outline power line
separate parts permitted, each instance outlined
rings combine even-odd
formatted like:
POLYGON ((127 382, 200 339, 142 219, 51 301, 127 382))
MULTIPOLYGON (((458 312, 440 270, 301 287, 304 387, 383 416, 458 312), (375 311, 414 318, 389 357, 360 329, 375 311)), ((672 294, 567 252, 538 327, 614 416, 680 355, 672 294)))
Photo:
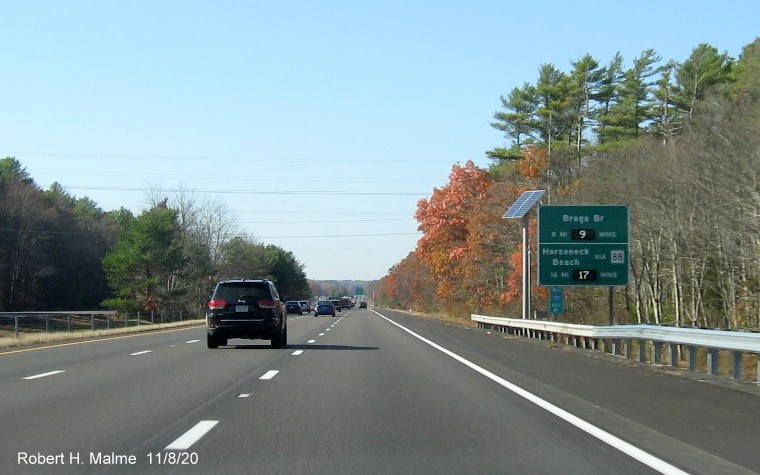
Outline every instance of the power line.
MULTIPOLYGON (((270 176, 224 175, 203 173, 203 175, 174 173, 170 174, 162 173, 137 173, 113 171, 88 171, 37 169, 33 171, 35 175, 56 175, 61 174, 79 176, 90 176, 148 178, 186 178, 196 180, 212 181, 225 180, 226 182, 237 181, 271 182, 275 180, 279 182, 314 182, 314 176, 300 176, 291 174, 284 177, 270 176)), ((367 183, 424 183, 433 184, 442 182, 445 178, 438 179, 415 179, 411 180, 404 178, 351 177, 341 176, 339 181, 344 182, 367 183)))
MULTIPOLYGON (((75 158, 92 158, 114 160, 148 160, 203 161, 258 162, 293 162, 312 163, 318 160, 314 158, 298 157, 267 157, 255 156, 241 157, 219 156, 165 155, 112 154, 90 153, 43 152, 11 151, 2 153, 6 156, 48 157, 75 158)), ((409 163, 409 159, 385 159, 377 160, 358 157, 348 159, 330 158, 330 163, 409 163)), ((414 163, 444 163, 442 160, 431 159, 427 160, 415 158, 414 163)), ((448 159, 445 163, 449 164, 448 159)))
POLYGON ((411 218, 400 218, 378 219, 363 219, 341 220, 318 220, 296 221, 238 221, 238 224, 294 224, 292 225, 309 224, 334 223, 354 223, 377 222, 402 221, 412 221, 415 219, 410 217, 411 218))
POLYGON ((212 190, 190 189, 153 188, 117 187, 110 187, 102 186, 98 187, 78 186, 71 186, 67 189, 78 190, 103 191, 147 192, 169 192, 173 193, 184 192, 204 193, 213 194, 251 194, 274 195, 326 195, 331 196, 335 195, 340 196, 425 196, 429 194, 428 192, 382 192, 360 191, 355 192, 351 191, 333 190, 282 190, 278 191, 268 190, 232 190, 228 189, 224 190, 216 189, 212 190))
MULTIPOLYGON (((404 233, 380 233, 358 234, 313 235, 292 235, 270 236, 261 236, 253 235, 253 239, 276 239, 329 238, 365 237, 395 236, 410 235, 419 235, 423 233, 419 232, 406 232, 404 233)), ((49 235, 85 235, 100 236, 97 232, 93 231, 87 232, 83 231, 77 232, 58 231, 38 230, 23 230, 19 228, 0 228, 0 232, 16 232, 25 231, 26 233, 40 236, 49 235)))
POLYGON ((301 239, 306 238, 310 239, 317 238, 336 238, 359 237, 369 237, 392 236, 415 235, 422 235, 422 232, 408 232, 406 233, 385 233, 363 234, 348 234, 326 235, 305 235, 273 236, 259 236, 253 235, 253 239, 301 239))

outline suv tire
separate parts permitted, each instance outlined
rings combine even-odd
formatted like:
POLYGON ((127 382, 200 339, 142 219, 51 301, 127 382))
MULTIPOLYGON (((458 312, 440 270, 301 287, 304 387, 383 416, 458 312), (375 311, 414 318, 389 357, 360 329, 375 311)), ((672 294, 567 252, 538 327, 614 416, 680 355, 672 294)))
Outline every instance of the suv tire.
POLYGON ((207 334, 207 347, 211 349, 215 349, 219 347, 219 343, 216 338, 209 334, 207 334))
POLYGON ((287 324, 278 334, 271 339, 271 348, 282 348, 287 346, 287 324))

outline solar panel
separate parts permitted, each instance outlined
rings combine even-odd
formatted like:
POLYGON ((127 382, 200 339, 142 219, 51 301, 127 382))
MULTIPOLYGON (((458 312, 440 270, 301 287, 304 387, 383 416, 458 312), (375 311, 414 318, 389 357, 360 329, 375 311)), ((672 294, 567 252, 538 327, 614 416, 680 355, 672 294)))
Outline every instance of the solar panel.
POLYGON ((544 194, 545 190, 531 190, 523 193, 509 208, 502 218, 522 218, 541 197, 544 194))

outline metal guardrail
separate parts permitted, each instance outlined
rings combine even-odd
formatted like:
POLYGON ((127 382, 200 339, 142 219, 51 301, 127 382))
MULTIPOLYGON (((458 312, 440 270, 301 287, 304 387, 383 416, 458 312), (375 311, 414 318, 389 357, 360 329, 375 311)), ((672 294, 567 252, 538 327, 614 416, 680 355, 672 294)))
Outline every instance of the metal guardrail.
POLYGON ((133 326, 138 326, 142 324, 163 323, 185 319, 181 310, 178 314, 157 314, 153 313, 143 314, 139 312, 131 315, 107 310, 92 310, 90 311, 44 311, 22 312, 0 312, 0 335, 12 332, 17 339, 22 333, 61 332, 68 332, 80 330, 94 330, 133 326))
POLYGON ((634 358, 634 350, 638 347, 638 360, 643 363, 661 364, 665 351, 669 351, 669 366, 680 367, 681 358, 686 352, 688 369, 696 372, 700 362, 698 350, 702 349, 705 354, 706 371, 713 375, 718 375, 720 371, 720 352, 731 352, 733 357, 732 374, 735 379, 744 379, 745 355, 755 355, 757 370, 755 381, 760 382, 760 333, 648 325, 627 325, 595 326, 524 319, 514 319, 472 314, 471 319, 480 327, 516 335, 552 341, 590 349, 602 349, 608 353, 624 356, 629 359, 634 358))

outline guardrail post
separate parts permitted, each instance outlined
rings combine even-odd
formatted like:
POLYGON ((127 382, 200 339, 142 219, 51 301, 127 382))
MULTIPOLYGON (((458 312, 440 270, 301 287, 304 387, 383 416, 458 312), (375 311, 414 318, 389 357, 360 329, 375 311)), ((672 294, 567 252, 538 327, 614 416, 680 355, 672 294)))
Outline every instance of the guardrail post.
POLYGON ((734 366, 734 379, 739 380, 743 380, 743 353, 739 351, 733 351, 734 366))
POLYGON ((697 348, 694 346, 689 346, 688 352, 689 351, 688 363, 689 371, 695 372, 697 369, 697 348))
POLYGON ((678 359, 679 361, 678 354, 678 345, 676 344, 671 343, 670 345, 669 343, 670 353, 670 366, 673 367, 678 367, 678 359))
POLYGON ((757 369, 756 380, 759 384, 760 382, 760 359, 757 363, 757 369))
POLYGON ((111 316, 109 315, 107 315, 107 329, 110 330, 111 318, 111 316))
POLYGON ((18 338, 19 336, 19 318, 20 317, 16 316, 14 318, 14 327, 15 337, 18 338))
POLYGON ((69 315, 67 315, 67 331, 70 332, 71 330, 71 316, 69 315))
POLYGON ((45 318, 45 331, 46 333, 49 332, 49 318, 47 315, 45 318))
POLYGON ((713 347, 708 350, 708 357, 707 364, 709 373, 714 376, 718 375, 719 371, 718 362, 719 364, 719 351, 713 347))
POLYGON ((639 362, 647 362, 646 345, 646 341, 644 340, 640 340, 638 341, 639 345, 639 362))
POLYGON ((626 340, 626 344, 625 355, 626 359, 632 359, 633 357, 633 341, 632 339, 628 339, 626 340))
POLYGON ((614 355, 622 354, 621 347, 621 339, 617 338, 611 340, 611 353, 614 355))
POLYGON ((654 359, 653 363, 656 364, 660 364, 662 360, 662 348, 663 344, 661 342, 653 341, 654 353, 654 359))
POLYGON ((141 318, 141 313, 138 309, 137 316, 137 324, 139 327, 141 318))
POLYGON ((92 315, 91 316, 91 330, 94 331, 95 329, 95 318, 94 314, 92 315))

